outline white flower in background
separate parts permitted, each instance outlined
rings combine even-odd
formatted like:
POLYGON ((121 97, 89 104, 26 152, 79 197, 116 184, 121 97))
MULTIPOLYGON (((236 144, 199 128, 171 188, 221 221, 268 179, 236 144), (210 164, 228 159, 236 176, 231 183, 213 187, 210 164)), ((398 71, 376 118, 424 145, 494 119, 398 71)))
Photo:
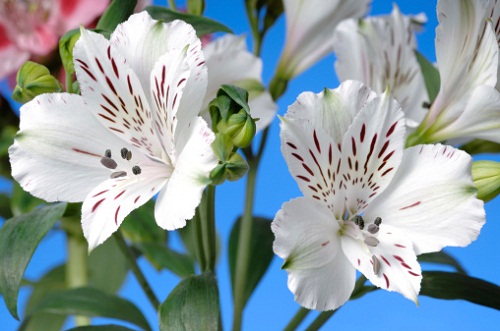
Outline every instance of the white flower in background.
POLYGON ((125 217, 159 192, 155 207, 155 219, 160 227, 170 230, 183 227, 187 219, 191 218, 200 201, 203 190, 210 181, 208 177, 217 162, 210 146, 214 136, 204 120, 198 116, 206 89, 207 74, 200 42, 191 26, 181 21, 166 24, 153 20, 146 12, 130 16, 128 21, 118 26, 108 41, 101 35, 82 29, 82 34, 74 49, 74 61, 82 95, 63 93, 41 95, 21 108, 20 131, 9 151, 13 176, 25 190, 48 201, 83 201, 82 226, 91 250, 115 232, 125 217))
MULTIPOLYGON (((277 107, 269 93, 262 84, 262 60, 247 50, 244 37, 239 37, 228 34, 214 41, 209 42, 203 49, 204 54, 208 71, 208 84, 207 91, 203 105, 207 111, 209 102, 216 97, 216 93, 222 84, 232 84, 249 90, 249 104, 252 118, 259 119, 256 123, 257 131, 261 130, 268 126, 272 121, 276 113, 277 107)), ((209 116, 205 115, 206 120, 209 121, 209 116)))
POLYGON ((320 0, 283 0, 286 22, 286 37, 285 46, 278 65, 277 71, 280 77, 284 79, 290 79, 298 75, 332 51, 333 41, 331 36, 338 23, 347 18, 359 18, 365 15, 369 7, 370 0, 332 0, 328 1, 320 0))
MULTIPOLYGON (((427 142, 442 141, 452 139, 463 142, 472 139, 477 138, 500 142, 500 94, 495 88, 497 81, 498 55, 499 51, 495 34, 489 16, 492 11, 493 1, 488 5, 485 1, 461 0, 440 0, 437 5, 439 24, 436 30, 436 50, 437 60, 441 81, 440 90, 421 126, 416 133, 427 142)), ((497 21, 494 26, 498 27, 497 21)))
POLYGON ((422 73, 415 54, 416 46, 416 41, 414 33, 414 16, 403 16, 395 4, 391 15, 372 17, 360 20, 350 19, 340 23, 334 33, 333 42, 333 48, 337 58, 335 65, 336 73, 341 81, 350 80, 357 80, 362 82, 378 93, 382 93, 388 88, 391 94, 398 102, 405 113, 407 126, 414 127, 421 123, 427 112, 423 102, 429 102, 422 73))
POLYGON ((475 240, 485 220, 483 202, 477 198, 470 173, 472 158, 464 152, 445 145, 422 145, 404 149, 405 124, 401 107, 386 93, 379 96, 359 82, 346 81, 337 89, 315 94, 310 92, 302 93, 290 107, 281 124, 282 151, 291 173, 296 180, 304 196, 285 203, 274 219, 272 229, 275 235, 274 252, 285 260, 283 267, 288 272, 288 285, 298 303, 309 309, 326 310, 336 309, 348 300, 354 288, 357 268, 377 287, 398 292, 416 302, 422 276, 416 255, 439 250, 446 246, 464 246, 475 240))

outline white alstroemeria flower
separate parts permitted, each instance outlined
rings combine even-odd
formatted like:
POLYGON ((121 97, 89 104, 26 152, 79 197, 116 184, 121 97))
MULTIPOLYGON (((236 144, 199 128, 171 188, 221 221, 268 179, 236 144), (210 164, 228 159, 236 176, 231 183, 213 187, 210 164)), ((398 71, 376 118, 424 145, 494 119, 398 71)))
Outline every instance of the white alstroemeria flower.
POLYGON ((440 0, 437 5, 439 24, 436 30, 436 46, 437 62, 440 74, 441 82, 440 90, 427 115, 417 133, 425 142, 432 142, 457 139, 464 141, 477 138, 500 142, 500 94, 495 88, 497 81, 498 55, 499 51, 495 34, 489 18, 492 8, 485 1, 461 0, 440 0))
MULTIPOLYGON (((248 90, 249 94, 249 104, 252 118, 259 119, 256 123, 257 131, 261 130, 268 126, 272 121, 276 113, 277 107, 269 93, 262 84, 262 60, 247 50, 244 37, 239 37, 229 34, 207 44, 203 49, 204 54, 208 71, 208 84, 207 91, 204 102, 204 109, 207 110, 209 102, 216 97, 216 93, 222 84, 232 84, 248 90)), ((209 116, 205 115, 205 120, 210 121, 209 116)))
POLYGON ((329 1, 317 0, 284 0, 283 2, 286 20, 286 37, 285 46, 278 65, 277 71, 280 77, 288 80, 298 75, 332 51, 333 42, 331 35, 338 23, 345 19, 352 18, 359 18, 365 15, 368 10, 371 0, 333 0, 329 1))
POLYGON ((74 61, 82 95, 63 93, 41 95, 21 108, 20 131, 9 151, 13 176, 25 190, 48 201, 83 202, 82 217, 83 232, 92 250, 114 232, 129 213, 146 202, 159 192, 155 207, 155 219, 162 228, 170 230, 182 227, 193 216, 204 189, 210 181, 208 177, 217 162, 210 145, 215 137, 199 114, 207 84, 207 74, 200 42, 191 26, 181 21, 166 24, 154 20, 145 12, 132 16, 115 30, 108 41, 101 35, 82 29, 82 34, 74 49, 74 61))
POLYGON ((336 72, 341 81, 350 80, 357 80, 362 82, 378 93, 383 93, 388 87, 392 96, 398 101, 405 113, 407 126, 414 127, 421 123, 428 111, 424 107, 424 103, 429 101, 422 73, 415 54, 416 42, 413 26, 413 16, 403 16, 395 4, 391 14, 359 20, 349 19, 340 23, 334 33, 333 42, 333 48, 337 58, 335 65, 336 72))
POLYGON ((346 81, 337 89, 315 94, 308 92, 302 93, 290 107, 281 124, 282 151, 291 173, 296 180, 304 196, 285 203, 274 219, 272 229, 275 235, 274 252, 285 260, 283 267, 288 273, 288 285, 298 303, 309 309, 326 310, 336 309, 349 299, 355 285, 356 269, 363 273, 375 286, 392 291, 396 291, 416 302, 422 276, 416 255, 439 250, 445 246, 464 246, 475 240, 485 220, 483 202, 477 198, 470 173, 472 160, 468 154, 452 147, 441 145, 422 145, 404 149, 405 124, 401 107, 386 93, 379 96, 357 81, 346 81))

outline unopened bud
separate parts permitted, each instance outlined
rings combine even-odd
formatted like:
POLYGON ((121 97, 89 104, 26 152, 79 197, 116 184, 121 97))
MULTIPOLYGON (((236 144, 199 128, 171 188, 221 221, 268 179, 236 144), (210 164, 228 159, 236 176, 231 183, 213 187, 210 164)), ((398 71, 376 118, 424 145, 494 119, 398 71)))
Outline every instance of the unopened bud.
POLYGON ((69 30, 60 40, 59 43, 59 51, 62 62, 63 65, 67 74, 70 75, 74 74, 75 72, 73 60, 73 50, 76 43, 80 37, 80 29, 69 30))
POLYGON ((477 197, 485 202, 489 201, 496 197, 500 192, 500 163, 492 161, 477 161, 473 162, 472 169, 472 177, 475 185, 478 191, 477 193, 477 197))
POLYGON ((32 100, 37 96, 44 93, 60 92, 62 91, 62 87, 60 83, 55 77, 51 75, 49 70, 44 66, 34 62, 28 61, 19 69, 16 79, 17 83, 12 95, 13 99, 21 103, 25 103, 32 100))
POLYGON ((256 132, 256 128, 255 121, 243 110, 241 110, 237 113, 229 116, 227 121, 222 120, 217 123, 217 127, 218 131, 224 133, 230 137, 234 145, 241 148, 246 147, 250 144, 256 132))

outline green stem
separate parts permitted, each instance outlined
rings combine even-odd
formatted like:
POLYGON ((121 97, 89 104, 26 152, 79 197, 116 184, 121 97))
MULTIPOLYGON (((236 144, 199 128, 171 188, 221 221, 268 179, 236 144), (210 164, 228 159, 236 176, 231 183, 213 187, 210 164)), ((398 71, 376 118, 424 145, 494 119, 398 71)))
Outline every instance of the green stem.
POLYGON ((329 319, 331 317, 340 309, 338 308, 339 309, 329 311, 325 311, 318 315, 316 319, 312 322, 306 330, 307 331, 315 331, 320 329, 329 319))
POLYGON ((194 231, 192 231, 194 238, 195 247, 196 251, 196 257, 202 272, 207 270, 207 264, 205 244, 203 238, 203 233, 204 233, 201 216, 203 213, 201 209, 202 201, 198 207, 196 208, 195 215, 191 222, 193 222, 194 227, 194 231))
POLYGON ((245 292, 248 269, 250 250, 250 245, 253 221, 253 207, 255 187, 258 164, 258 160, 248 159, 250 168, 247 176, 246 191, 246 198, 245 202, 244 213, 242 217, 238 240, 238 248, 237 252, 235 276, 234 292, 233 331, 237 331, 241 330, 241 326, 244 306, 245 306, 245 292))
POLYGON ((254 10, 255 5, 256 1, 245 1, 246 7, 247 17, 249 21, 251 29, 253 42, 254 42, 254 48, 253 53, 257 56, 259 56, 261 49, 261 35, 258 28, 258 17, 255 15, 254 10))
POLYGON ((301 307, 290 321, 286 327, 285 326, 284 331, 293 331, 297 329, 297 328, 311 311, 311 310, 301 307))
POLYGON ((65 77, 66 83, 65 81, 66 88, 66 92, 69 93, 74 93, 73 88, 73 76, 67 72, 65 72, 65 77))
POLYGON ((137 263, 136 258, 130 249, 125 240, 120 230, 119 230, 114 233, 114 237, 120 249, 126 258, 129 263, 132 272, 136 278, 139 284, 148 298, 150 302, 156 311, 159 309, 160 303, 140 268, 137 263))
MULTIPOLYGON (((66 284, 68 288, 74 288, 88 286, 88 247, 83 237, 68 233, 67 235, 68 257, 65 273, 66 273, 66 284)), ((91 320, 88 316, 75 316, 75 322, 76 326, 82 326, 89 325, 91 320)))
POLYGON ((208 271, 215 272, 216 256, 217 255, 216 248, 215 212, 214 208, 215 198, 215 186, 209 185, 203 195, 200 205, 200 215, 199 220, 201 231, 201 237, 205 259, 205 265, 202 271, 208 271))
POLYGON ((175 10, 176 10, 176 5, 175 0, 168 0, 168 2, 170 9, 175 10))

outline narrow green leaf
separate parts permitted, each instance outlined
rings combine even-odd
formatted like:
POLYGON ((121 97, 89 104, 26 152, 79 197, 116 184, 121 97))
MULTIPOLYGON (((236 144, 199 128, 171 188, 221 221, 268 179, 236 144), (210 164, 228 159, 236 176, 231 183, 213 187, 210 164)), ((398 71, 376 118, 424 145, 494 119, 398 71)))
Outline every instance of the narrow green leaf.
POLYGON ((265 6, 265 11, 264 22, 263 27, 261 33, 263 36, 267 31, 268 29, 272 27, 278 18, 280 17, 284 10, 284 8, 282 0, 259 0, 257 3, 259 13, 265 6))
MULTIPOLYGON (((272 245, 274 240, 274 236, 271 230, 271 220, 254 216, 253 222, 250 247, 250 254, 248 271, 245 294, 245 304, 267 270, 274 256, 272 245)), ((229 263, 232 286, 234 296, 234 288, 236 261, 238 248, 238 239, 241 222, 241 218, 238 218, 233 227, 230 234, 228 251, 229 257, 229 263)))
POLYGON ((126 217, 120 228, 126 238, 131 241, 136 243, 149 242, 154 242, 159 244, 163 244, 167 242, 167 238, 168 232, 159 227, 155 221, 154 212, 154 201, 150 199, 147 203, 131 212, 131 214, 126 217))
POLYGON ((214 275, 209 272, 201 275, 191 276, 184 279, 174 288, 165 301, 161 304, 159 312, 160 326, 160 331, 175 330, 191 331, 206 330, 219 330, 220 326, 219 298, 217 281, 214 275))
POLYGON ((493 142, 479 139, 475 139, 461 146, 460 149, 461 149, 472 155, 472 154, 491 153, 499 153, 500 151, 500 144, 498 143, 493 142))
POLYGON ((18 215, 32 211, 36 207, 44 203, 44 201, 33 196, 29 193, 23 190, 17 182, 13 182, 13 190, 11 200, 11 209, 14 215, 18 215))
POLYGON ((434 271, 423 272, 423 276, 420 294, 435 298, 449 300, 460 299, 464 300, 495 309, 500 310, 500 287, 496 285, 480 279, 457 273, 434 271))
POLYGON ((439 91, 440 87, 440 77, 438 69, 430 62, 419 52, 415 51, 417 59, 422 71, 425 83, 429 98, 429 103, 432 104, 436 97, 439 91))
POLYGON ((74 315, 94 317, 95 316, 113 318, 132 323, 146 330, 151 330, 150 326, 140 310, 131 302, 117 296, 108 294, 95 288, 83 288, 72 289, 56 292, 51 292, 31 313, 46 312, 63 315, 74 315))
POLYGON ((443 251, 439 251, 441 252, 428 253, 420 255, 417 257, 419 262, 436 263, 451 266, 455 268, 457 272, 462 274, 466 274, 465 270, 459 262, 458 260, 443 251))
POLYGON ((29 316, 29 318, 25 318, 17 331, 38 331, 41 324, 48 330, 60 330, 63 326, 67 317, 60 315, 43 312, 38 314, 31 315, 32 310, 50 293, 54 291, 62 290, 66 288, 65 275, 65 267, 63 264, 52 269, 43 276, 43 277, 33 284, 33 289, 25 309, 25 316, 29 316))
POLYGON ((36 209, 28 214, 21 215, 11 218, 5 222, 0 230, 0 292, 3 296, 10 313, 18 320, 17 305, 17 301, 18 293, 25 270, 38 244, 54 224, 58 221, 65 211, 66 206, 65 202, 56 204, 36 209))
POLYGON ((185 277, 195 274, 194 259, 187 255, 179 253, 164 246, 156 243, 138 243, 134 245, 158 270, 166 269, 171 271, 180 277, 185 277))
POLYGON ((66 330, 67 331, 135 331, 135 330, 125 327, 117 325, 113 325, 110 324, 106 325, 86 326, 82 326, 66 330))
POLYGON ((115 240, 107 240, 96 248, 95 248, 89 256, 88 262, 89 272, 89 285, 110 294, 114 294, 118 292, 125 280, 128 272, 128 262, 119 248, 115 240))
POLYGON ((111 31, 114 31, 117 26, 121 23, 125 21, 133 14, 135 7, 137 3, 137 0, 113 0, 101 17, 98 22, 96 28, 99 29, 111 31))
POLYGON ((196 32, 198 37, 208 34, 218 32, 222 32, 233 33, 230 29, 224 25, 218 22, 208 18, 200 16, 189 14, 179 12, 171 10, 167 8, 156 6, 150 6, 145 9, 151 16, 153 18, 157 20, 161 20, 165 22, 170 22, 177 19, 182 20, 192 25, 196 32))

